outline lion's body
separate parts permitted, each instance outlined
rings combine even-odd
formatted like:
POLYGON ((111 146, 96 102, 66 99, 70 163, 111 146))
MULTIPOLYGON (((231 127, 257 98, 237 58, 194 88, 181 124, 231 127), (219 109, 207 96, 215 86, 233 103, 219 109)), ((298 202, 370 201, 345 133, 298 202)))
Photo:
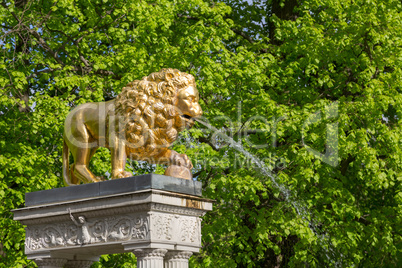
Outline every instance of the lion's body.
POLYGON ((192 76, 173 69, 163 69, 144 78, 130 83, 125 87, 115 100, 98 103, 89 103, 83 104, 74 109, 66 118, 64 134, 63 171, 64 180, 67 185, 100 181, 88 168, 89 161, 98 147, 105 147, 111 149, 112 159, 112 178, 131 177, 131 173, 124 171, 127 156, 135 160, 144 160, 152 163, 171 164, 192 168, 191 161, 184 155, 180 155, 168 148, 176 139, 179 132, 184 129, 192 126, 193 121, 182 116, 197 117, 201 115, 202 111, 198 103, 198 93, 195 88, 195 82, 192 76), (74 163, 70 168, 68 162, 69 149, 73 155, 74 163))

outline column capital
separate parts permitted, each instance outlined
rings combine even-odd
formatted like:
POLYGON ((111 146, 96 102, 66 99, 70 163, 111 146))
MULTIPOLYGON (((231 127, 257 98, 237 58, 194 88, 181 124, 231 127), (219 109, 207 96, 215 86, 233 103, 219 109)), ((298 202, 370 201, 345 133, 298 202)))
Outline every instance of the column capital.
POLYGON ((165 260, 176 259, 184 259, 188 260, 192 255, 193 253, 189 251, 169 251, 165 256, 165 260))
POLYGON ((189 251, 169 251, 165 256, 164 263, 164 267, 167 268, 188 268, 188 265, 189 259, 193 253, 189 251))
POLYGON ((166 249, 157 249, 147 248, 145 249, 140 249, 134 250, 134 253, 137 258, 137 268, 163 268, 164 266, 164 260, 163 258, 167 251, 166 249))
POLYGON ((133 251, 133 252, 137 258, 158 257, 162 257, 163 258, 167 252, 167 250, 165 249, 154 249, 150 248, 148 249, 137 249, 133 251))
POLYGON ((68 260, 64 267, 65 268, 89 268, 92 264, 95 261, 89 260, 68 260))
POLYGON ((34 260, 34 261, 38 266, 38 268, 62 268, 67 261, 67 259, 49 258, 39 258, 34 260))

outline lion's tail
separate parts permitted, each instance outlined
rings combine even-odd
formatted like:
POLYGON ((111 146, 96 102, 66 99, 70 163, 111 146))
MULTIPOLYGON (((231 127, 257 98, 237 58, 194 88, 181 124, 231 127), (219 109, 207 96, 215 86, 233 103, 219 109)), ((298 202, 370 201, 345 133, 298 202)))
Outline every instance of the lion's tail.
POLYGON ((75 184, 72 184, 70 176, 69 163, 69 148, 66 143, 65 139, 63 139, 63 150, 62 157, 63 175, 63 179, 65 186, 70 186, 75 184))

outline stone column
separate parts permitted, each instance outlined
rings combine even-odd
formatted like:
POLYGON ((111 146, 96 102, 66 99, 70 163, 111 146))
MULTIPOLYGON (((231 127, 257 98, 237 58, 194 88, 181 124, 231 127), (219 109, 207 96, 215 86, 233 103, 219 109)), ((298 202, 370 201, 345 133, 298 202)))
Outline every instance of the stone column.
POLYGON ((137 258, 137 268, 163 268, 164 266, 164 257, 167 251, 166 249, 137 249, 139 250, 134 250, 134 253, 137 258))
POLYGON ((64 268, 89 268, 92 264, 95 261, 89 260, 68 260, 64 268))
POLYGON ((165 262, 164 260, 165 265, 164 268, 188 268, 189 257, 190 258, 192 254, 192 252, 188 251, 169 251, 165 256, 165 262))
POLYGON ((34 261, 38 266, 38 268, 63 268, 64 264, 68 261, 65 259, 48 258, 45 258, 41 259, 35 259, 34 261))

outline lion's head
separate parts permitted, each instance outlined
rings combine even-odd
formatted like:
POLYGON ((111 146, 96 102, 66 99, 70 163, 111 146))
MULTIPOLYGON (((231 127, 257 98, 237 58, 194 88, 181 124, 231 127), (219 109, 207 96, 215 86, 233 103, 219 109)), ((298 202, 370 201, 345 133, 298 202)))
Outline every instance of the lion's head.
POLYGON ((116 99, 115 104, 115 111, 117 115, 122 115, 124 120, 126 140, 128 143, 132 153, 142 154, 146 152, 150 157, 157 147, 168 147, 175 141, 179 132, 186 128, 190 128, 194 123, 193 119, 202 115, 202 110, 199 104, 199 95, 195 83, 195 79, 191 74, 183 73, 176 69, 168 68, 151 74, 138 80, 129 83, 123 89, 116 99))

